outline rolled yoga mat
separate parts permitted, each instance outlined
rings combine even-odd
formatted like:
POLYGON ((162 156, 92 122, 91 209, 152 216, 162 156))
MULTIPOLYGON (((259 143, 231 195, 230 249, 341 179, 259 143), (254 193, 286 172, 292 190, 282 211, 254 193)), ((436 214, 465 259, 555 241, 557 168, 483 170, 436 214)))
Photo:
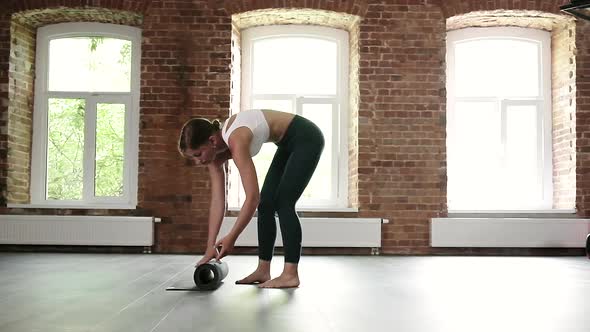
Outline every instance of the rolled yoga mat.
POLYGON ((213 260, 209 262, 201 265, 196 268, 194 274, 194 281, 198 289, 203 290, 213 290, 218 288, 221 284, 223 280, 227 275, 229 270, 227 263, 213 260))

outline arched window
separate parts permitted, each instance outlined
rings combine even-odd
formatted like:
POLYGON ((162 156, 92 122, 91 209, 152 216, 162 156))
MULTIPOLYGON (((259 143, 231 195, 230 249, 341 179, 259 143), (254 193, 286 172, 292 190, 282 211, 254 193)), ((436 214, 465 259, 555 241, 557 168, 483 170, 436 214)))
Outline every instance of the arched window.
POLYGON ((31 195, 31 205, 63 207, 106 208, 135 208, 137 201, 137 165, 139 86, 139 71, 141 32, 136 28, 111 24, 89 23, 65 23, 43 27, 38 30, 36 68, 31 195))
MULTIPOLYGON (((348 70, 349 62, 348 31, 316 26, 290 25, 274 25, 246 29, 241 32, 242 43, 242 80, 241 109, 270 109, 298 114, 308 118, 321 128, 326 142, 323 154, 313 177, 298 204, 298 208, 347 208, 348 178, 348 70)), ((245 198, 236 167, 230 162, 228 203, 230 208, 239 208, 245 198)), ((266 144, 254 160, 257 171, 259 185, 262 186, 267 171, 276 149, 272 144, 266 144)))
POLYGON ((469 28, 448 32, 447 37, 447 141, 448 163, 448 210, 536 210, 552 208, 552 170, 550 32, 521 28, 469 28))

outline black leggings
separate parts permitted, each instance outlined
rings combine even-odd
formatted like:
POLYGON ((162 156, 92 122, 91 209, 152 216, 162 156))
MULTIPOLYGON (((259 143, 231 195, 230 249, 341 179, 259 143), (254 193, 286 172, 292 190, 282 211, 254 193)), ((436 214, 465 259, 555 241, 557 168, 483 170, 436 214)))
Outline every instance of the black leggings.
POLYGON ((324 147, 324 138, 320 129, 312 122, 300 116, 295 115, 281 141, 276 144, 278 147, 268 171, 261 192, 257 218, 258 224, 259 258, 266 261, 270 261, 273 255, 276 233, 275 211, 278 215, 281 230, 286 263, 298 263, 301 255, 301 248, 302 234, 300 222, 295 210, 295 205, 309 182, 315 170, 324 147))

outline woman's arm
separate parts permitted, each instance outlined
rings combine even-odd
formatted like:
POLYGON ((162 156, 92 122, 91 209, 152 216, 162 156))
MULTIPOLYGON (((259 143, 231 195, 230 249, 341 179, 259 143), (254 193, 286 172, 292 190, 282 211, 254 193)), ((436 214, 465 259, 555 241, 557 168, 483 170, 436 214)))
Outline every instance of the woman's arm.
POLYGON ((207 246, 210 247, 214 247, 225 213, 225 170, 223 165, 214 165, 217 163, 210 163, 208 166, 210 175, 211 187, 211 199, 209 215, 209 228, 207 246))
POLYGON ((237 219, 233 227, 226 237, 216 244, 222 247, 218 256, 219 260, 233 249, 233 245, 238 237, 250 221, 258 205, 260 197, 257 176, 254 164, 250 154, 249 148, 252 135, 249 129, 244 128, 243 132, 240 128, 232 133, 229 143, 233 160, 239 172, 246 197, 238 215, 237 219))
POLYGON ((202 259, 197 264, 197 266, 206 263, 217 256, 217 252, 215 247, 217 238, 225 213, 225 170, 222 162, 213 162, 207 165, 209 170, 211 185, 211 200, 209 213, 207 249, 202 259))

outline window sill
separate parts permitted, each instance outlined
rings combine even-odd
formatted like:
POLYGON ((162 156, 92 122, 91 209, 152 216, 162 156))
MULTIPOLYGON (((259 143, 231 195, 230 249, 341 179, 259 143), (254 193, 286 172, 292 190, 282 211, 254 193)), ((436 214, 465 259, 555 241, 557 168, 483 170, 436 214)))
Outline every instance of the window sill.
MULTIPOLYGON (((327 207, 307 207, 297 208, 296 206, 296 211, 299 212, 347 212, 356 213, 358 212, 358 208, 349 208, 327 207)), ((241 208, 235 207, 229 207, 227 211, 232 212, 237 212, 241 210, 241 208)))
POLYGON ((558 217, 563 218, 572 217, 576 217, 576 209, 549 209, 547 210, 448 210, 448 217, 466 218, 473 217, 524 217, 522 218, 531 217, 538 217, 545 218, 558 217))
POLYGON ((85 205, 65 204, 54 205, 44 204, 13 204, 10 203, 6 205, 8 208, 31 209, 119 209, 132 210, 136 209, 136 205, 120 204, 89 204, 85 205))

